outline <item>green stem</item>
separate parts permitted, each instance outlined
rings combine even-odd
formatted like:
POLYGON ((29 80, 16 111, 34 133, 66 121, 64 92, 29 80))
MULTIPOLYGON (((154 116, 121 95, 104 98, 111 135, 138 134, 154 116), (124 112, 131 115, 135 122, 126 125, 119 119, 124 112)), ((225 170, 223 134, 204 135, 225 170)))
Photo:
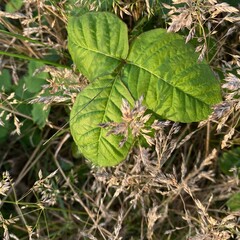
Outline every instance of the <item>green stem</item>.
POLYGON ((14 37, 21 40, 27 41, 33 43, 39 44, 44 46, 48 46, 47 45, 39 41, 31 39, 32 38, 25 37, 21 35, 14 33, 3 30, 0 30, 0 33, 11 36, 12 37, 14 37))
POLYGON ((10 56, 11 57, 18 58, 26 60, 34 61, 39 62, 50 65, 54 66, 59 67, 70 69, 71 69, 71 67, 64 65, 60 64, 50 61, 42 59, 39 59, 31 57, 25 55, 12 53, 1 51, 0 50, 0 55, 10 56))

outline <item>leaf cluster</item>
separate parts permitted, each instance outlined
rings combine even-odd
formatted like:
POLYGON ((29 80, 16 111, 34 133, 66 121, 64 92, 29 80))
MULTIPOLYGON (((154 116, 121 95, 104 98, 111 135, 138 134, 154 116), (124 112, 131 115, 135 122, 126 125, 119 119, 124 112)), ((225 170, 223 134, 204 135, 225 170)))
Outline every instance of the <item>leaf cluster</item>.
POLYGON ((161 118, 181 122, 194 122, 206 119, 211 112, 211 106, 219 102, 221 98, 219 85, 211 70, 205 61, 197 63, 197 55, 191 45, 186 46, 182 37, 176 34, 168 33, 163 29, 156 29, 143 33, 134 39, 129 46, 128 39, 128 33, 126 25, 115 16, 105 12, 91 12, 78 16, 74 16, 69 19, 68 28, 68 47, 73 60, 77 67, 89 80, 91 84, 79 94, 71 112, 70 123, 72 135, 84 156, 98 165, 105 166, 115 165, 125 158, 134 142, 134 138, 129 138, 121 149, 118 149, 119 137, 115 136, 106 136, 106 130, 98 126, 107 122, 121 122, 122 115, 120 110, 122 99, 127 100, 132 107, 134 102, 144 95, 143 104, 161 118))

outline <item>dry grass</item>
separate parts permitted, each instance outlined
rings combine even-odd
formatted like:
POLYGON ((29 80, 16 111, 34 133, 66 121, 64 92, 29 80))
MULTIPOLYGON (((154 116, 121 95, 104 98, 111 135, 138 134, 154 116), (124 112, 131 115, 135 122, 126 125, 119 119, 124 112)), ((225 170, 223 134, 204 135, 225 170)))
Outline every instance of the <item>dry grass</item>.
MULTIPOLYGON (((234 192, 239 192, 239 179, 237 171, 228 176, 222 174, 218 166, 218 160, 222 153, 239 144, 240 94, 239 65, 240 67, 239 41, 233 39, 239 39, 239 13, 237 9, 216 1, 173 1, 173 5, 162 5, 169 10, 168 16, 162 16, 162 24, 167 23, 168 30, 176 32, 182 30, 186 37, 186 41, 198 40, 197 49, 200 61, 205 56, 221 80, 226 76, 222 84, 223 101, 213 109, 213 114, 206 120, 198 124, 180 124, 167 121, 156 121, 151 124, 146 124, 150 117, 146 112, 141 99, 135 103, 135 108, 131 109, 127 102, 123 100, 122 110, 123 116, 123 123, 108 123, 101 127, 109 127, 109 134, 120 134, 124 137, 121 146, 127 140, 129 126, 136 137, 144 136, 145 144, 139 142, 123 163, 111 168, 101 168, 93 166, 76 153, 74 158, 71 150, 74 146, 67 127, 69 110, 78 92, 87 85, 86 79, 70 66, 70 59, 67 49, 67 40, 66 26, 68 13, 72 8, 85 6, 92 10, 101 10, 101 1, 76 1, 75 5, 66 5, 67 1, 63 1, 25 0, 21 9, 14 13, 0 12, 0 22, 6 31, 15 35, 0 32, 0 51, 19 54, 38 59, 53 55, 58 57, 57 63, 67 67, 45 65, 35 71, 48 73, 47 81, 36 95, 25 100, 27 104, 44 103, 51 111, 46 125, 41 131, 32 122, 32 117, 21 112, 18 107, 23 101, 16 97, 14 91, 8 93, 3 88, 0 94, 0 125, 4 124, 6 117, 15 126, 6 141, 0 144, 0 166, 2 174, 0 185, 0 235, 4 240, 13 239, 109 239, 113 240, 128 239, 177 239, 200 240, 240 239, 239 226, 239 212, 230 212, 225 203, 234 192), (34 144, 34 132, 39 130, 41 139, 34 144), (29 128, 23 128, 26 120, 30 121, 29 128), (52 95, 46 96, 47 91, 52 95), (32 145, 25 143, 30 141, 32 145)), ((150 1, 114 1, 108 10, 114 12, 123 18, 131 28, 146 15, 150 18, 162 7, 157 0, 152 6, 150 1)), ((27 60, 1 55, 0 70, 6 69, 10 70, 13 85, 17 85, 26 72, 27 60)))

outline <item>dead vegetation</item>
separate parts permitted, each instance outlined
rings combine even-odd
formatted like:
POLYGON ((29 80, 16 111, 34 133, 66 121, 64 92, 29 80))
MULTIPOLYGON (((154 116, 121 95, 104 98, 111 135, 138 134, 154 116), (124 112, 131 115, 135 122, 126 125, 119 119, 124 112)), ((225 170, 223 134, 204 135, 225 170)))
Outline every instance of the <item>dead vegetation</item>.
MULTIPOLYGON (((38 62, 42 60, 43 65, 34 70, 34 74, 47 73, 47 78, 40 91, 26 98, 20 98, 15 88, 2 88, 0 94, 0 125, 6 128, 6 120, 12 123, 8 137, 0 143, 0 166, 2 177, 0 183, 0 235, 4 239, 109 239, 113 240, 128 239, 177 239, 200 240, 240 239, 239 226, 239 211, 231 212, 226 203, 233 193, 239 192, 238 168, 232 169, 232 175, 224 175, 219 167, 218 161, 222 153, 238 146, 240 141, 239 124, 240 67, 239 41, 239 9, 224 2, 202 0, 198 1, 173 0, 173 4, 162 4, 158 1, 113 1, 112 5, 105 1, 60 1, 24 0, 20 9, 14 12, 0 11, 0 23, 2 27, 0 31, 0 71, 7 69, 11 76, 11 85, 18 86, 27 71, 29 60, 38 62), (213 109, 213 113, 207 120, 197 124, 183 124, 166 121, 156 121, 150 126, 145 124, 150 116, 146 114, 140 98, 132 110, 125 100, 122 105, 123 123, 108 123, 101 127, 109 127, 109 134, 121 134, 123 138, 120 147, 128 137, 129 127, 136 137, 142 136, 145 140, 144 145, 139 141, 124 163, 112 168, 101 168, 91 165, 76 151, 67 126, 69 110, 78 92, 87 85, 86 79, 71 66, 71 60, 67 50, 67 39, 66 26, 68 13, 75 8, 85 7, 93 11, 101 10, 104 5, 104 10, 112 11, 124 19, 131 28, 146 15, 149 20, 155 15, 161 15, 162 23, 169 31, 182 32, 186 37, 186 42, 196 42, 196 50, 199 54, 200 62, 205 56, 211 65, 222 85, 223 101, 213 109), (44 110, 51 109, 45 126, 40 129, 34 121, 34 117, 18 108, 23 103, 27 105, 42 103, 46 104, 44 110), (162 14, 161 8, 169 10, 167 15, 162 14)), ((29 90, 23 85, 23 94, 29 90)), ((3 7, 9 1, 4 1, 3 7)))

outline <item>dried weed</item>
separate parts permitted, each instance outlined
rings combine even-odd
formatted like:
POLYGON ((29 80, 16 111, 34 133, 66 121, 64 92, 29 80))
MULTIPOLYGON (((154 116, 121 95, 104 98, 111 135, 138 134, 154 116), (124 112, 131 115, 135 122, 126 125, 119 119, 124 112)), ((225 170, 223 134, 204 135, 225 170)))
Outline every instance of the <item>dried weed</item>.
MULTIPOLYGON (((211 48, 208 44, 208 39, 214 39, 217 46, 216 54, 209 61, 213 67, 225 73, 225 81, 222 86, 224 95, 223 101, 215 107, 209 119, 198 124, 181 124, 168 121, 151 121, 151 115, 147 114, 141 97, 132 108, 129 103, 123 100, 122 107, 122 123, 104 123, 100 125, 109 129, 109 134, 120 134, 124 139, 119 143, 121 147, 131 134, 138 139, 143 138, 146 145, 136 144, 126 161, 113 168, 101 168, 90 166, 80 159, 74 159, 69 155, 70 136, 64 132, 43 146, 53 128, 60 129, 49 122, 42 134, 42 140, 33 150, 18 154, 19 145, 14 142, 21 138, 21 119, 30 119, 16 110, 13 106, 18 104, 14 94, 6 94, 3 88, 0 95, 1 103, 0 125, 4 124, 3 120, 13 118, 15 126, 15 133, 20 134, 17 140, 11 138, 9 150, 0 150, 4 158, 0 164, 6 168, 12 161, 16 165, 17 160, 23 163, 19 171, 3 172, 0 184, 1 207, 13 205, 13 214, 0 214, 0 225, 3 230, 3 239, 19 239, 15 234, 17 228, 28 239, 49 239, 53 236, 57 239, 149 239, 187 239, 191 240, 210 239, 239 239, 239 212, 228 212, 224 204, 233 192, 239 192, 239 179, 237 173, 232 176, 224 176, 219 173, 217 161, 223 148, 239 145, 239 92, 240 85, 239 75, 240 57, 235 42, 228 41, 234 36, 239 37, 239 11, 225 3, 219 3, 215 0, 207 1, 196 1, 174 0, 172 6, 164 4, 164 7, 170 10, 166 19, 169 23, 168 31, 176 32, 188 28, 187 42, 196 37, 200 44, 196 50, 200 53, 199 61, 209 54, 211 48), (18 190, 26 177, 28 181, 23 192, 18 190)), ((65 0, 56 5, 47 4, 45 0, 25 0, 21 11, 14 13, 0 12, 0 22, 9 32, 28 37, 34 41, 26 41, 10 35, 0 38, 0 50, 13 53, 20 53, 36 58, 42 59, 49 54, 49 49, 55 49, 64 65, 66 50, 66 33, 67 11, 64 7, 65 0)), ((71 105, 77 95, 87 84, 86 80, 75 71, 46 66, 36 71, 49 73, 49 78, 39 94, 33 99, 29 99, 30 104, 40 102, 49 105, 61 105, 65 107, 71 105), (44 96, 45 91, 50 91, 53 95, 49 97, 44 96), (54 94, 61 92, 60 96, 54 94)), ((112 10, 124 18, 129 15, 135 22, 145 15, 151 16, 152 12, 150 1, 114 1, 112 10)), ((11 70, 12 81, 15 85, 26 71, 26 62, 2 56, 0 70, 6 68, 11 70)), ((82 7, 86 6, 93 11, 101 8, 98 1, 77 1, 74 6, 82 7)), ((57 119, 55 111, 53 119, 57 119)))

